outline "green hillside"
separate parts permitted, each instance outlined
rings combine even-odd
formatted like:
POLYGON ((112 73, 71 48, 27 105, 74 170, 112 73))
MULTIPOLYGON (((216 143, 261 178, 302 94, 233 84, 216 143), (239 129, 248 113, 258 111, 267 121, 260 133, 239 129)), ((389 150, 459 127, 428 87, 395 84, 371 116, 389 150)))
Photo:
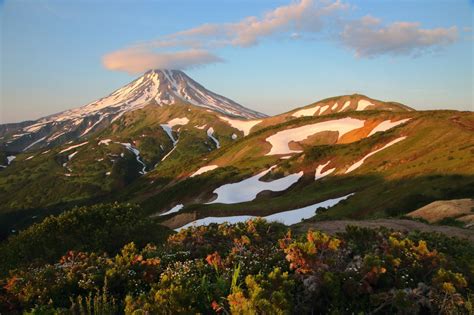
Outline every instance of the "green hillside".
POLYGON ((116 201, 139 203, 148 215, 173 228, 204 217, 242 215, 262 216, 307 206, 353 193, 349 200, 341 202, 327 211, 321 212, 312 220, 349 218, 357 219, 401 216, 434 200, 473 197, 474 140, 473 136, 474 114, 469 112, 443 111, 413 111, 398 103, 375 101, 359 94, 323 100, 314 104, 332 104, 336 111, 320 115, 297 117, 289 115, 300 109, 278 116, 248 122, 223 116, 209 110, 184 103, 167 106, 152 105, 126 114, 105 129, 80 140, 50 149, 23 153, 4 152, 4 160, 9 153, 16 156, 9 166, 0 171, 0 211, 2 238, 51 214, 56 214, 74 206, 116 201), (270 182, 300 172, 304 173, 292 186, 280 191, 261 191, 255 199, 237 203, 210 203, 215 197, 214 190, 225 184, 236 183, 274 166, 272 170, 260 180, 270 182), (339 121, 356 122, 362 124, 343 134, 333 131, 315 132, 300 141, 289 141, 288 148, 294 153, 283 155, 269 155, 273 145, 266 139, 294 130, 339 121), (382 109, 357 111, 355 106, 361 101, 370 102, 382 109), (334 169, 328 176, 314 181, 315 171, 322 164, 325 170, 334 169), (178 204, 184 205, 180 212, 165 216, 157 216, 178 204), (212 165, 216 169, 194 177, 189 176, 202 167, 212 165), (173 121, 178 123, 172 127, 172 140, 162 125, 173 121), (395 122, 394 127, 371 135, 381 125, 395 122), (346 173, 350 167, 371 153, 356 170, 346 173), (338 112, 337 108, 347 103, 348 108, 338 112), (208 132, 212 126, 212 138, 208 132), (391 141, 401 141, 392 145, 391 141))

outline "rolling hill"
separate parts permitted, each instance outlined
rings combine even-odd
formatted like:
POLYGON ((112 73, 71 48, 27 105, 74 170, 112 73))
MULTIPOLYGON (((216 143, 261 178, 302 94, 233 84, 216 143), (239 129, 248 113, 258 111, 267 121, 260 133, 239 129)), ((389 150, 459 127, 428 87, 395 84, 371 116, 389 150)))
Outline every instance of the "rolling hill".
MULTIPOLYGON (((416 111, 400 103, 379 101, 357 94, 330 98, 271 117, 244 108, 225 98, 206 90, 183 72, 151 71, 105 98, 68 113, 59 114, 47 124, 67 116, 66 124, 70 125, 84 113, 89 117, 111 113, 99 123, 81 127, 58 142, 22 143, 11 126, 1 126, 4 139, 17 139, 2 148, 0 155, 0 219, 3 237, 40 220, 47 215, 61 212, 74 206, 116 201, 140 204, 149 218, 175 229, 191 224, 206 224, 210 222, 239 221, 255 216, 260 216, 290 224, 320 220, 398 217, 436 200, 474 197, 474 114, 470 112, 444 111, 416 111), (159 91, 153 90, 146 80, 159 80, 159 91)), ((18 125, 24 130, 39 123, 26 122, 18 125)), ((35 137, 42 135, 42 126, 35 137)))

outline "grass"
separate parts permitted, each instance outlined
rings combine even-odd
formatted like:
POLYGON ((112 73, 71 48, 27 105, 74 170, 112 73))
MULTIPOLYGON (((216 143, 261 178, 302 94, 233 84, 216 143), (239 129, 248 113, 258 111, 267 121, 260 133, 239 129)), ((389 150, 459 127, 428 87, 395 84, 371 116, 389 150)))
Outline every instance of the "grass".
POLYGON ((130 201, 140 203, 149 215, 164 210, 177 203, 183 203, 187 205, 182 211, 200 216, 246 214, 266 215, 274 212, 297 208, 357 191, 349 202, 344 202, 315 218, 321 220, 340 218, 373 218, 402 215, 433 200, 473 196, 474 156, 474 145, 470 128, 474 114, 449 111, 410 112, 378 112, 374 111, 334 114, 321 117, 304 117, 263 128, 236 142, 230 138, 233 133, 241 134, 211 113, 195 107, 182 105, 147 108, 130 113, 100 133, 90 136, 90 140, 68 164, 73 170, 72 177, 63 176, 66 171, 62 165, 69 152, 58 154, 61 148, 57 148, 44 155, 41 151, 18 155, 12 165, 0 172, 0 211, 2 215, 3 232, 27 225, 32 216, 54 213, 60 204, 65 208, 78 204, 88 204, 98 201, 130 201), (304 152, 286 160, 280 160, 278 156, 264 156, 269 148, 265 139, 276 131, 325 120, 348 116, 368 120, 378 120, 413 118, 407 124, 356 142, 345 144, 324 143, 320 138, 317 145, 311 142, 303 144, 304 152), (304 169, 306 179, 285 192, 264 194, 252 202, 234 205, 208 205, 202 204, 211 198, 213 190, 223 184, 242 180, 275 164, 279 167, 265 179, 275 179, 304 169), (173 144, 159 125, 174 117, 189 117, 189 124, 181 127, 178 144, 175 151, 164 161, 159 162, 173 144), (109 138, 122 142, 135 142, 148 168, 147 176, 138 176, 139 166, 134 156, 120 144, 98 145, 96 140, 109 138), (408 136, 405 140, 378 153, 365 161, 362 167, 347 175, 342 174, 347 167, 371 151, 400 136, 408 136), (336 169, 335 175, 314 183, 314 170, 320 164, 329 160, 336 169), (206 124, 213 127, 222 146, 219 150, 212 150, 215 144, 207 138, 206 131, 193 127, 206 124), (196 178, 187 177, 201 166, 219 164, 220 168, 196 178), (35 158, 25 161, 33 153, 35 158), (160 144, 164 146, 165 152, 161 151, 160 144), (113 164, 111 158, 120 161, 113 164), (110 170, 111 176, 105 175, 110 170))

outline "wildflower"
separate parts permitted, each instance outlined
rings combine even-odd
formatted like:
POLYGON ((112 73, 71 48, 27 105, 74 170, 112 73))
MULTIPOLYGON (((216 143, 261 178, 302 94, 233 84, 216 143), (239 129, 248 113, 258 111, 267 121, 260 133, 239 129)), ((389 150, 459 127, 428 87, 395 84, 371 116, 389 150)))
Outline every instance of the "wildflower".
POLYGON ((209 254, 206 258, 207 263, 212 266, 217 270, 222 267, 222 260, 218 252, 214 252, 213 254, 209 254))

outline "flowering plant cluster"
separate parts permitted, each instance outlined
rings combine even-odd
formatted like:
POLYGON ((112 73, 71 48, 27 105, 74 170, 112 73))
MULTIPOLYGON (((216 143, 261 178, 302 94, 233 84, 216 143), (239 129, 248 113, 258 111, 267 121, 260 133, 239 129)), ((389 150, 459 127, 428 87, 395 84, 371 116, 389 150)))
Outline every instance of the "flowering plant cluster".
POLYGON ((111 258, 105 253, 69 251, 55 264, 36 265, 16 270, 3 280, 0 298, 0 312, 15 313, 30 311, 34 313, 149 314, 289 314, 328 314, 371 313, 375 314, 404 313, 468 314, 473 312, 473 297, 474 247, 469 243, 435 234, 404 233, 381 229, 374 230, 350 227, 344 233, 334 236, 311 230, 304 235, 294 235, 283 225, 257 219, 233 225, 223 224, 188 228, 170 236, 164 244, 148 245, 139 249, 132 243, 124 246, 120 253, 111 258))

